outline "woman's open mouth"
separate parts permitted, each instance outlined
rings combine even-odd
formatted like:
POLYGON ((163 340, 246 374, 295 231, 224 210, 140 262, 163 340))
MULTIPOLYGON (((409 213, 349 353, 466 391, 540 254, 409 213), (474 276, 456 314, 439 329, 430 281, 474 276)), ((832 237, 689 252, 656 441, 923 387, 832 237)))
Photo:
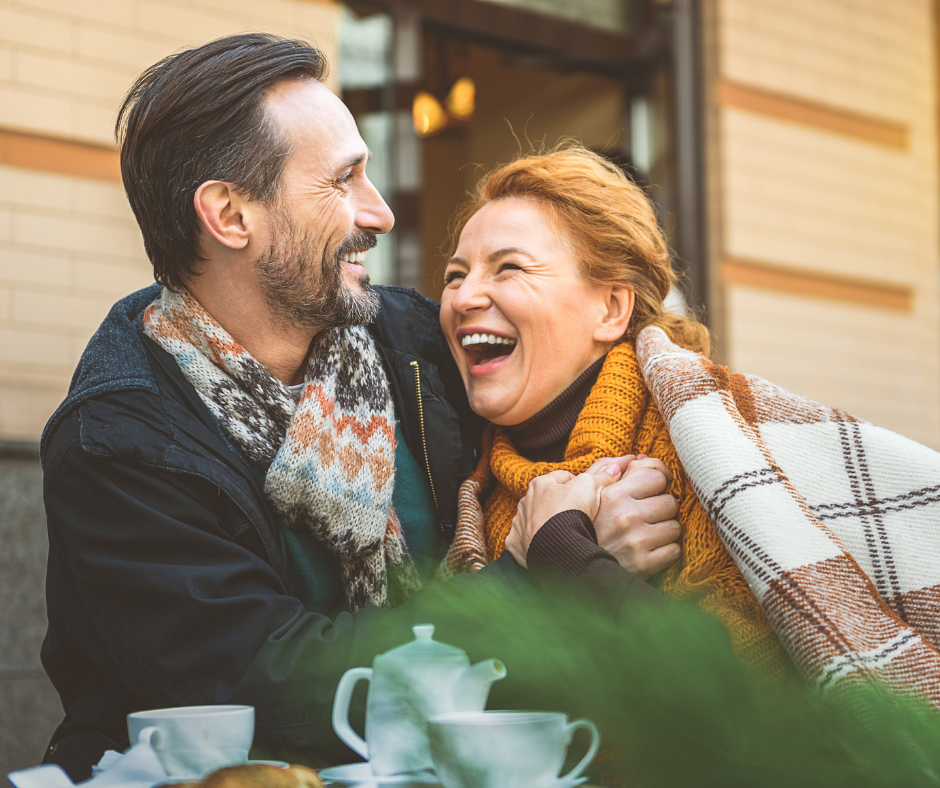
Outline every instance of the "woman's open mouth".
POLYGON ((467 357, 471 374, 484 374, 498 367, 511 356, 517 344, 517 340, 507 336, 486 332, 465 332, 460 338, 460 342, 467 357))

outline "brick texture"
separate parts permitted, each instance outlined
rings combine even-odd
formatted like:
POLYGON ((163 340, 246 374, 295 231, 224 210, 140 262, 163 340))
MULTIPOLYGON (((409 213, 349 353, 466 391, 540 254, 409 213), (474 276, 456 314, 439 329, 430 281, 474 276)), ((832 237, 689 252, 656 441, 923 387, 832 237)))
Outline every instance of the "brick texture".
POLYGON ((940 218, 937 148, 937 87, 935 83, 934 23, 931 0, 879 3, 864 0, 717 0, 717 60, 720 78, 850 112, 903 124, 910 129, 910 148, 899 150, 734 108, 721 109, 718 126, 721 254, 827 274, 911 286, 915 296, 913 313, 906 314, 728 285, 724 301, 723 355, 733 367, 761 375, 804 394, 846 409, 940 449, 940 218))
MULTIPOLYGON (((71 373, 88 339, 116 299, 153 281, 137 226, 119 184, 0 165, 0 439, 38 439, 45 421, 65 394, 71 373)), ((149 0, 0 0, 0 128, 103 144, 113 144, 113 120, 122 97, 140 71, 171 52, 223 35, 255 29, 314 41, 333 59, 338 5, 309 0, 149 0)))

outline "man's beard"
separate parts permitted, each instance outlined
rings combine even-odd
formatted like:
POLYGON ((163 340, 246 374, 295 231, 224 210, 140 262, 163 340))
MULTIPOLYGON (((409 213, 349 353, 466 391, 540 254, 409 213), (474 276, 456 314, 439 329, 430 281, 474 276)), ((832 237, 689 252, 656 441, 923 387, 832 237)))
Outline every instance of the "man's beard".
POLYGON ((295 327, 317 330, 365 325, 372 322, 379 310, 379 295, 369 283, 368 273, 359 277, 361 293, 353 293, 344 282, 342 273, 345 263, 340 259, 344 254, 374 248, 377 242, 374 234, 359 230, 350 234, 337 246, 331 249, 328 243, 319 244, 308 231, 298 231, 287 213, 271 211, 274 219, 272 230, 274 236, 271 245, 256 263, 268 304, 274 312, 295 327), (317 250, 321 245, 320 262, 316 262, 317 250))

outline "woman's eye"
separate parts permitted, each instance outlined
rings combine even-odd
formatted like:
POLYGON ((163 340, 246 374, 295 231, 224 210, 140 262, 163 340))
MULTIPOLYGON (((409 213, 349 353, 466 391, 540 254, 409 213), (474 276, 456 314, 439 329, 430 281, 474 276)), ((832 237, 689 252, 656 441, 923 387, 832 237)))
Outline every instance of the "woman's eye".
POLYGON ((461 280, 465 277, 465 273, 458 271, 449 271, 444 275, 445 284, 450 284, 456 281, 461 280))
POLYGON ((513 263, 502 263, 498 269, 498 273, 502 273, 515 270, 522 270, 521 266, 513 263))

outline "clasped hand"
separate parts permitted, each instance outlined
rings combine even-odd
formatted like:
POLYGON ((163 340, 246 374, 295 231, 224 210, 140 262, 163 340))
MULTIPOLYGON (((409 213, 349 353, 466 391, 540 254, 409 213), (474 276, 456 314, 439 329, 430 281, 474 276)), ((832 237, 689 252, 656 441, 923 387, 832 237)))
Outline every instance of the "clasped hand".
POLYGON ((506 546, 518 563, 525 567, 528 547, 538 530, 555 514, 572 509, 584 511, 593 522, 599 545, 613 555, 621 566, 644 580, 676 562, 682 553, 677 542, 681 531, 676 518, 678 503, 666 491, 673 475, 660 460, 641 455, 637 458, 631 455, 619 458, 604 458, 594 463, 586 472, 576 475, 560 470, 536 478, 529 484, 527 493, 519 503, 506 546))

